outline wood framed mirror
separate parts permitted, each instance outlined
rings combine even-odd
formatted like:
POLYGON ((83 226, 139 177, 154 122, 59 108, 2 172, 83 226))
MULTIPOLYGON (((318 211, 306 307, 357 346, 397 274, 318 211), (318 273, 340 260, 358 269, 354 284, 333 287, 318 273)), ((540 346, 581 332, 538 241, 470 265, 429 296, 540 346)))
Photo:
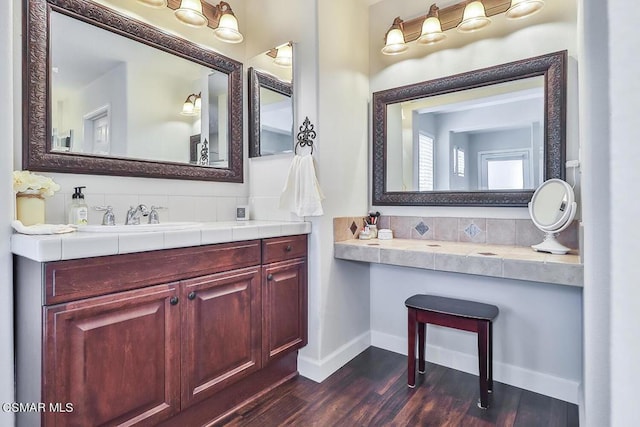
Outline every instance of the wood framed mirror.
POLYGON ((71 173, 233 182, 243 182, 243 149, 242 64, 215 52, 174 36, 101 5, 87 0, 24 0, 25 8, 24 24, 23 95, 23 169, 71 173), (194 149, 205 154, 202 159, 192 159, 194 149), (201 135, 201 141, 194 146, 193 135, 201 135), (193 104, 190 112, 182 108, 189 102, 193 104))
POLYGON ((472 206, 527 206, 536 188, 544 181, 553 178, 565 179, 566 116, 566 73, 567 51, 562 51, 510 63, 373 93, 373 205, 472 206))

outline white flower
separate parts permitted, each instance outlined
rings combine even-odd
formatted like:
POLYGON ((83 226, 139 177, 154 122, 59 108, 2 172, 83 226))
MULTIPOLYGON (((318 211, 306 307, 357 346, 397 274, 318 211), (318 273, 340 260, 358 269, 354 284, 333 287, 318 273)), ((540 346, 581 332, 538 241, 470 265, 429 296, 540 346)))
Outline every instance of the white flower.
POLYGON ((37 191, 41 196, 48 197, 53 196, 55 192, 59 190, 60 186, 54 182, 51 178, 40 175, 34 174, 28 171, 13 171, 13 188, 16 193, 24 192, 30 190, 37 191))

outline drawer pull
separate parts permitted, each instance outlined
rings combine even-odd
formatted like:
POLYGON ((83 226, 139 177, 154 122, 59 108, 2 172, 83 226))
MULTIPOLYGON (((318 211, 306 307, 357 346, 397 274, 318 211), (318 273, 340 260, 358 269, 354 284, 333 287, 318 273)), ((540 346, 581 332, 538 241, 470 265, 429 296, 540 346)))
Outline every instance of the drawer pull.
POLYGON ((178 297, 175 296, 170 299, 170 304, 173 305, 177 305, 179 301, 178 297))
POLYGON ((292 247, 291 245, 287 245, 285 248, 286 253, 287 252, 291 252, 292 251, 292 247))
POLYGON ((193 291, 188 294, 188 299, 190 300, 194 300, 196 298, 196 294, 195 291, 193 291))
POLYGON ((273 274, 268 274, 267 276, 267 280, 271 281, 272 279, 273 281, 273 274))

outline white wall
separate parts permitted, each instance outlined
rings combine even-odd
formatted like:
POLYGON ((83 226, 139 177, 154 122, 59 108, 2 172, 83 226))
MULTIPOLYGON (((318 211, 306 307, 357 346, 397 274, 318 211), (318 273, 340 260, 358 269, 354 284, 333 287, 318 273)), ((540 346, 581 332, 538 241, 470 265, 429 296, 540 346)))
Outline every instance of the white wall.
MULTIPOLYGON (((12 187, 14 120, 15 113, 14 108, 13 59, 14 38, 13 15, 17 11, 13 8, 14 2, 9 2, 4 13, 0 15, 0 91, 3 95, 0 99, 0 142, 3 153, 0 157, 0 216, 2 223, 0 227, 0 339, 2 346, 0 353, 0 402, 14 402, 13 330, 13 292, 12 255, 10 251, 10 240, 11 230, 9 223, 14 217, 14 195, 12 187)), ((14 415, 9 412, 0 412, 0 425, 11 426, 14 422, 14 415)))
MULTIPOLYGON (((637 114, 640 109, 640 65, 635 54, 639 46, 639 37, 636 17, 640 14, 640 4, 621 0, 609 0, 608 4, 609 26, 609 48, 610 160, 609 164, 611 197, 609 209, 611 232, 611 360, 611 426, 633 425, 638 424, 636 391, 640 376, 640 334, 637 327, 640 320, 639 304, 640 300, 640 288, 637 283, 640 272, 637 260, 637 250, 640 239, 640 230, 634 226, 640 214, 640 206, 635 185, 640 182, 640 169, 637 164, 640 157, 640 148, 637 142, 640 137, 640 131, 637 125, 637 114)), ((596 287, 600 283, 590 283, 596 287)))

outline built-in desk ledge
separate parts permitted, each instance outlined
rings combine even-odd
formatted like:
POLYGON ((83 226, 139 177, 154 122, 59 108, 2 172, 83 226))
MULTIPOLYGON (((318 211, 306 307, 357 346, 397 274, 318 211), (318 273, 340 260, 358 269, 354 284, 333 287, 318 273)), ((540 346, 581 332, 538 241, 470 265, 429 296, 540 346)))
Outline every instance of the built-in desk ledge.
POLYGON ((31 235, 13 234, 11 240, 11 249, 13 254, 25 257, 36 261, 43 262, 103 256, 175 248, 204 245, 311 233, 311 222, 264 221, 245 221, 203 222, 200 226, 182 230, 126 233, 101 233, 77 232, 68 234, 35 236, 31 235))
POLYGON ((334 257, 340 259, 373 263, 377 263, 426 269, 532 281, 582 287, 583 283, 583 267, 577 254, 557 255, 535 252, 529 247, 426 240, 403 239, 383 240, 374 239, 370 240, 350 239, 334 243, 334 257))

